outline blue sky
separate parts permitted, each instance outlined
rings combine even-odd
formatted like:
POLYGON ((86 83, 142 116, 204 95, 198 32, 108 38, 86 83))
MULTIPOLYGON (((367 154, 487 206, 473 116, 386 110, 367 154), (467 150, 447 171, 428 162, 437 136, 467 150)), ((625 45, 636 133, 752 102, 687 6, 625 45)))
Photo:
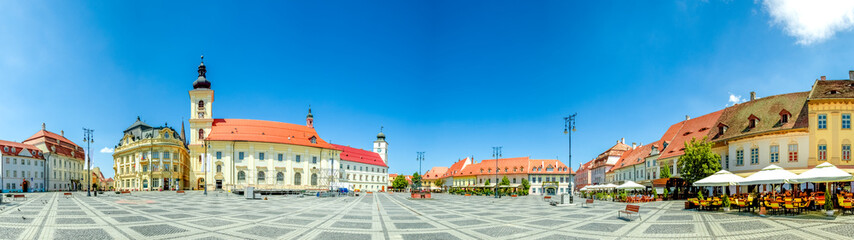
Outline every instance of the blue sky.
POLYGON ((851 30, 853 6, 798 6, 796 2, 777 0, 773 1, 685 1, 665 2, 595 1, 591 3, 568 1, 345 1, 257 1, 250 5, 229 2, 119 1, 82 3, 69 1, 0 1, 0 113, 0 139, 20 142, 40 129, 42 121, 54 133, 64 129, 68 138, 82 143, 82 127, 95 128, 94 163, 112 177, 112 155, 99 150, 113 147, 137 115, 150 124, 177 126, 187 117, 188 90, 195 79, 199 56, 203 53, 215 94, 214 117, 258 119, 303 124, 308 106, 312 106, 319 135, 330 142, 368 149, 382 125, 390 143, 390 172, 411 173, 418 170, 415 152, 426 151, 425 171, 432 166, 446 166, 469 155, 478 160, 491 157, 492 146, 503 146, 505 157, 557 158, 567 161, 567 136, 563 134, 563 116, 578 112, 577 129, 573 136, 573 169, 623 138, 630 142, 648 143, 657 140, 668 126, 689 116, 702 115, 725 107, 732 99, 756 90, 758 97, 807 90, 821 74, 833 79, 845 78, 854 65, 851 30))

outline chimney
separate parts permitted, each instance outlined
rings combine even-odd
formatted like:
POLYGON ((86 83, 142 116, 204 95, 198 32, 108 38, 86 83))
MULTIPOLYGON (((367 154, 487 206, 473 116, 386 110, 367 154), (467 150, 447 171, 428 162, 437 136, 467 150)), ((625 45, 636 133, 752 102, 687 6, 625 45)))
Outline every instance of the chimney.
POLYGON ((849 80, 854 80, 854 70, 850 70, 849 73, 849 80))
POLYGON ((61 136, 64 137, 64 130, 61 130, 61 136))
MULTIPOLYGON (((826 76, 821 76, 821 78, 819 78, 823 81, 826 80, 826 76)), ((850 73, 849 72, 849 74, 850 74, 850 73)))
POLYGON ((42 129, 44 132, 45 128, 46 130, 45 123, 42 123, 42 129))
POLYGON ((623 138, 621 138, 620 143, 625 143, 625 139, 623 138))
POLYGON ((756 99, 756 95, 754 91, 751 91, 750 94, 750 101, 754 101, 756 99))
POLYGON ((689 115, 685 115, 685 120, 687 120, 685 121, 690 120, 690 116, 689 115))
POLYGON ((634 141, 632 144, 632 149, 636 149, 637 147, 637 145, 634 141))

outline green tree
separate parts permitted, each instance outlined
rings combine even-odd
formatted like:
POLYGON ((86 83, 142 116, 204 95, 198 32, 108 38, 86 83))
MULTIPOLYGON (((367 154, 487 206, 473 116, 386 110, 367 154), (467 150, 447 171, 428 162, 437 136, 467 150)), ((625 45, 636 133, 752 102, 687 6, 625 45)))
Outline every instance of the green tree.
POLYGON ((670 178, 671 176, 670 170, 670 166, 666 164, 661 164, 663 165, 660 165, 661 172, 660 173, 660 178, 670 178))
POLYGON ((685 143, 685 147, 684 154, 679 157, 678 164, 682 178, 686 180, 687 183, 692 184, 697 181, 707 177, 721 170, 721 166, 720 163, 721 157, 711 150, 713 144, 704 137, 703 139, 698 141, 696 138, 692 138, 690 141, 685 143))
POLYGON ((486 186, 490 185, 490 179, 488 179, 486 180, 484 185, 486 186))
POLYGON ((416 189, 420 189, 422 184, 422 179, 418 172, 416 172, 412 175, 411 179, 414 187, 412 188, 416 189))
POLYGON ((523 195, 527 195, 529 190, 531 186, 529 182, 526 178, 522 178, 521 183, 521 189, 520 193, 523 195))
POLYGON ((405 189, 408 184, 407 180, 406 180, 405 176, 401 175, 399 175, 393 180, 392 185, 392 187, 396 189, 405 189))
POLYGON ((499 185, 510 185, 510 182, 507 176, 504 176, 500 182, 499 185))
POLYGON ((441 178, 439 179, 438 179, 434 181, 434 185, 438 186, 436 187, 441 187, 445 184, 445 180, 441 178))

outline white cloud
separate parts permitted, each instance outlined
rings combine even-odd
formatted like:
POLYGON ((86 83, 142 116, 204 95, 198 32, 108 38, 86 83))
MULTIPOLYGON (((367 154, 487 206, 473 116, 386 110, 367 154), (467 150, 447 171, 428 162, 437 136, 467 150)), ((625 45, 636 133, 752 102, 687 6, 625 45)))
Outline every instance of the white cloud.
POLYGON ((732 106, 736 104, 746 102, 746 99, 742 98, 741 96, 737 96, 731 93, 730 94, 729 98, 728 102, 730 102, 725 106, 732 106))
POLYGON ((114 149, 112 148, 105 147, 99 151, 102 153, 113 153, 114 151, 114 149))
POLYGON ((787 34, 796 38, 798 44, 805 45, 822 42, 832 37, 838 32, 851 30, 854 25, 854 1, 846 0, 822 0, 816 1, 794 0, 764 0, 763 4, 765 9, 769 12, 773 25, 781 25, 787 34))

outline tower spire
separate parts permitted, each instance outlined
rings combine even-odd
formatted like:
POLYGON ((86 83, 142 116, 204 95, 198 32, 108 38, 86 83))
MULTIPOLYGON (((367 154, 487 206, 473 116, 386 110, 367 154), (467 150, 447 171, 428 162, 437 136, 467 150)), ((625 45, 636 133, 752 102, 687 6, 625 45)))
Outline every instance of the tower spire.
POLYGON ((198 76, 197 80, 193 82, 193 88, 196 89, 201 88, 205 88, 209 89, 211 85, 211 84, 206 78, 206 67, 203 61, 204 55, 202 55, 201 58, 201 62, 199 66, 198 67, 198 76))
POLYGON ((315 128, 313 126, 313 113, 312 115, 310 104, 309 106, 308 113, 306 117, 306 125, 311 128, 315 128))

